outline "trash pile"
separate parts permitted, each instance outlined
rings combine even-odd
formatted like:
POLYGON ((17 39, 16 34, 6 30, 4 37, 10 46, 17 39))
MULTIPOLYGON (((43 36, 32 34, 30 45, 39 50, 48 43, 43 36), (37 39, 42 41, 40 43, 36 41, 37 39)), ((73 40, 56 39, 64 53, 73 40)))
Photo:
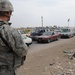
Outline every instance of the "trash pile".
POLYGON ((75 49, 73 50, 68 51, 70 50, 65 50, 62 52, 66 54, 66 57, 67 55, 69 59, 74 59, 75 57, 75 49))

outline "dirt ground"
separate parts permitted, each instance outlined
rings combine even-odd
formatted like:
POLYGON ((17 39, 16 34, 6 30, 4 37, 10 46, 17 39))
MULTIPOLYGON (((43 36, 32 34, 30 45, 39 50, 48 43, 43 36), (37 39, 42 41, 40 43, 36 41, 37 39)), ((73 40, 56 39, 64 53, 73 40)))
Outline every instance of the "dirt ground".
POLYGON ((59 44, 56 45, 45 50, 40 51, 36 52, 30 53, 27 54, 27 58, 24 65, 20 67, 19 71, 19 75, 75 75, 75 66, 74 62, 75 64, 75 59, 71 59, 71 57, 75 51, 75 37, 68 39, 65 43, 63 40, 63 43, 59 44))

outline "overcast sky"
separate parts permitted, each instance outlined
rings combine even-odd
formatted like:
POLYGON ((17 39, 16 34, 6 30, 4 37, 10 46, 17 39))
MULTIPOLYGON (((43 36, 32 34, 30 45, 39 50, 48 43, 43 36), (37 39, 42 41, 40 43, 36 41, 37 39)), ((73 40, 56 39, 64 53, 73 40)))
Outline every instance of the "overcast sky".
POLYGON ((42 26, 41 21, 41 16, 43 16, 43 26, 55 26, 53 25, 62 26, 68 26, 68 19, 70 19, 69 24, 70 27, 73 26, 71 27, 75 26, 75 0, 9 0, 12 2, 14 9, 13 16, 11 18, 12 26, 15 27, 35 27, 42 26))

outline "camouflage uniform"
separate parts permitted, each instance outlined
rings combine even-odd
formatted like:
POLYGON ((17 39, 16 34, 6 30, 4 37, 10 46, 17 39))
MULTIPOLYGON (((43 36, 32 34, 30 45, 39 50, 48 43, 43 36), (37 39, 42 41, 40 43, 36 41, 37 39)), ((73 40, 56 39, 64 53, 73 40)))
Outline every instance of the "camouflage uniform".
MULTIPOLYGON (((19 66, 23 65, 23 61, 24 62, 26 57, 27 51, 28 48, 26 44, 24 44, 24 43, 19 32, 14 28, 11 27, 9 22, 5 21, 4 22, 1 18, 0 21, 0 75, 15 75, 15 72, 16 68, 21 67, 19 66)), ((3 14, 3 12, 12 12, 13 10, 12 4, 8 1, 10 0, 0 0, 0 15, 1 15, 5 16, 9 18, 9 17, 3 14)))
POLYGON ((9 47, 5 44, 1 38, 0 39, 0 75, 15 75, 13 74, 15 69, 16 68, 23 64, 23 57, 26 56, 27 52, 27 46, 24 44, 22 38, 21 40, 21 36, 17 30, 11 27, 10 27, 8 22, 0 21, 0 32, 2 35, 2 36, 7 42, 9 46, 9 47), (11 48, 12 49, 9 48, 10 46, 11 48))

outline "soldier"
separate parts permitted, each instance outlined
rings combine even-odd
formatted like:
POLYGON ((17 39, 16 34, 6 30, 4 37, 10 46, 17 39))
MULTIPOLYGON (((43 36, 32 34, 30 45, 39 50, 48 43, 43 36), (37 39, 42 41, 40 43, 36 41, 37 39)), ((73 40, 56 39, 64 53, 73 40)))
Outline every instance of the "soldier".
POLYGON ((11 3, 10 4, 9 0, 0 0, 0 75, 15 75, 15 70, 22 65, 23 65, 24 62, 26 57, 28 47, 24 44, 20 34, 19 33, 16 29, 11 27, 10 24, 12 23, 9 23, 11 15, 13 11, 13 7, 11 3))

